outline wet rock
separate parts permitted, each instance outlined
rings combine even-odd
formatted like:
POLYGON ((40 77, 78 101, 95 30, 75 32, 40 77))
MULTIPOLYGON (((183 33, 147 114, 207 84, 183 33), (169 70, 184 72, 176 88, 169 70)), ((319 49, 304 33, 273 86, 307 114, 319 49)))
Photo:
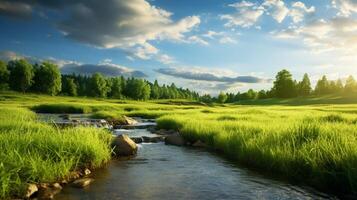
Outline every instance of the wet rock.
POLYGON ((28 184, 26 189, 25 191, 24 198, 27 199, 31 197, 32 195, 38 191, 38 188, 36 184, 28 184))
POLYGON ((135 142, 128 137, 127 135, 123 134, 118 136, 113 140, 112 145, 113 151, 116 156, 126 156, 135 155, 137 151, 138 148, 135 142))
POLYGON ((43 200, 49 199, 53 199, 55 195, 59 193, 62 189, 62 187, 59 183, 55 183, 50 185, 50 184, 43 183, 41 184, 40 184, 37 197, 39 198, 37 199, 45 199, 43 200))
POLYGON ((172 134, 174 135, 169 135, 165 137, 165 144, 168 145, 183 146, 185 145, 185 142, 182 136, 178 134, 172 134))
POLYGON ((69 180, 73 180, 78 178, 82 176, 81 175, 79 172, 71 172, 68 177, 69 180))
POLYGON ((62 186, 58 183, 54 183, 50 186, 53 188, 54 188, 62 190, 62 186))
POLYGON ((126 125, 134 125, 138 123, 139 122, 134 119, 126 116, 124 116, 124 120, 126 125))
POLYGON ((85 169, 84 172, 85 177, 86 176, 92 173, 91 172, 89 169, 85 169))
POLYGON ((151 137, 150 140, 152 143, 163 142, 165 139, 166 138, 161 136, 157 136, 155 137, 151 137))
POLYGON ((94 180, 95 179, 87 178, 80 178, 82 179, 75 180, 72 184, 73 186, 79 188, 83 188, 91 184, 94 180))
POLYGON ((142 143, 143 142, 143 138, 141 137, 132 137, 129 139, 131 139, 137 144, 142 143))
POLYGON ((152 127, 147 128, 148 131, 152 133, 156 131, 156 129, 153 125, 152 127))
POLYGON ((202 148, 208 147, 207 146, 207 145, 201 141, 199 140, 192 144, 193 147, 202 148))
POLYGON ((143 136, 142 139, 143 137, 143 142, 147 143, 151 142, 151 138, 147 136, 143 136))

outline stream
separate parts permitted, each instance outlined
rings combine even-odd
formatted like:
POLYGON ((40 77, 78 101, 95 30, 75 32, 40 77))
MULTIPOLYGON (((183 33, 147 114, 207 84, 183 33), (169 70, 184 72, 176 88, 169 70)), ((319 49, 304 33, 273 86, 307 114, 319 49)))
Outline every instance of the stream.
MULTIPOLYGON (((310 188, 292 185, 283 181, 268 178, 251 170, 242 167, 214 153, 201 149, 186 147, 179 147, 166 145, 162 142, 157 143, 144 143, 138 144, 139 147, 137 155, 133 158, 124 160, 114 159, 106 166, 96 170, 89 176, 95 180, 91 185, 83 189, 75 188, 68 185, 60 193, 55 196, 55 200, 81 200, 87 199, 92 200, 139 199, 185 199, 198 199, 202 200, 215 199, 250 199, 254 200, 259 199, 285 200, 296 199, 338 199, 335 197, 315 190, 310 188)), ((113 131, 114 135, 123 134, 127 134, 129 137, 156 136, 146 129, 118 129, 113 131)), ((42 115, 41 117, 46 119, 50 116, 52 121, 55 119, 50 115, 42 115)), ((147 122, 137 126, 144 125, 148 125, 147 122)), ((83 115, 78 118, 85 119, 83 115)))
MULTIPOLYGON (((79 189, 71 187, 65 187, 63 191, 54 198, 60 200, 101 199, 198 199, 274 199, 337 199, 331 196, 320 193, 312 189, 303 188, 278 181, 266 178, 249 170, 239 167, 233 163, 214 154, 200 149, 188 148, 164 145, 164 143, 143 143, 139 145, 138 155, 134 158, 129 160, 112 160, 107 167, 95 171, 91 177, 96 180, 88 187, 84 189, 79 189)), ((149 136, 153 134, 144 129, 134 129, 125 133, 131 136, 149 136)))

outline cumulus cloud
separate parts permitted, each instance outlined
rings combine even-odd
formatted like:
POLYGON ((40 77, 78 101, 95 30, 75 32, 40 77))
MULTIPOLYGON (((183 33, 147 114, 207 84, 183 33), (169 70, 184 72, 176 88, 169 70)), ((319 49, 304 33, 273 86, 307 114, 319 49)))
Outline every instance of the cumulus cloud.
POLYGON ((209 43, 200 37, 198 36, 192 36, 188 38, 188 41, 193 43, 197 43, 205 46, 209 45, 209 43))
POLYGON ((43 0, 17 0, 13 1, 7 0, 0 1, 0 14, 10 13, 20 15, 25 12, 31 13, 34 7, 39 8, 50 8, 61 13, 66 13, 65 17, 60 21, 56 23, 56 27, 67 37, 74 40, 100 48, 120 48, 132 53, 136 57, 142 59, 151 59, 152 55, 159 54, 159 50, 149 42, 159 40, 166 40, 182 42, 189 41, 185 35, 200 24, 200 17, 196 16, 188 16, 175 21, 171 18, 172 13, 152 5, 147 0, 106 0, 108 1, 66 0, 51 1, 43 0))
POLYGON ((316 7, 312 6, 309 8, 303 3, 299 1, 300 2, 294 2, 292 5, 292 9, 290 11, 289 16, 291 16, 294 23, 298 23, 302 21, 303 21, 304 18, 306 14, 310 14, 315 12, 315 8, 316 7))
POLYGON ((217 36, 225 35, 224 34, 224 32, 218 32, 210 30, 208 31, 206 31, 208 32, 204 34, 201 36, 208 38, 213 39, 217 36))
POLYGON ((262 5, 262 6, 267 7, 270 11, 271 16, 279 23, 281 23, 285 18, 288 14, 289 13, 289 9, 286 6, 284 2, 285 1, 279 0, 265 0, 265 1, 262 5))
POLYGON ((353 0, 332 0, 332 4, 334 8, 338 9, 339 11, 338 15, 346 17, 350 16, 352 14, 357 12, 357 1, 353 0))
MULTIPOLYGON (((244 28, 248 28, 255 25, 258 21, 264 14, 269 15, 275 20, 279 23, 282 23, 287 17, 291 17, 293 23, 297 23, 302 22, 306 14, 311 14, 315 12, 315 9, 312 5, 309 9, 303 2, 297 1, 298 2, 293 2, 290 8, 287 6, 283 0, 264 0, 261 4, 255 3, 248 1, 244 1, 228 5, 231 7, 235 7, 237 13, 221 15, 221 19, 228 21, 224 26, 230 27, 239 26, 244 28)), ((258 25, 254 27, 259 27, 258 25)))
POLYGON ((234 83, 238 82, 243 83, 258 83, 266 81, 266 80, 258 77, 252 76, 234 76, 235 74, 234 72, 218 70, 209 70, 202 68, 181 68, 171 67, 169 68, 161 68, 156 70, 156 72, 166 75, 172 76, 174 77, 192 80, 201 81, 209 81, 213 82, 230 83, 234 83))
POLYGON ((305 25, 288 29, 275 33, 275 36, 279 38, 292 39, 301 39, 309 47, 315 52, 323 52, 335 50, 339 50, 344 54, 354 54, 357 49, 357 20, 350 18, 335 18, 330 20, 324 20, 322 19, 313 21, 305 25))
POLYGON ((164 64, 171 64, 177 62, 174 60, 176 59, 166 54, 163 54, 158 57, 158 61, 164 64))
POLYGON ((238 42, 236 40, 228 36, 225 36, 223 37, 218 41, 222 44, 235 44, 238 42))
POLYGON ((263 14, 264 12, 264 8, 254 3, 246 1, 242 1, 237 3, 231 4, 228 6, 235 8, 237 12, 232 14, 229 14, 221 15, 220 19, 228 21, 225 24, 226 27, 240 26, 246 28, 250 27, 255 24, 258 20, 263 14))

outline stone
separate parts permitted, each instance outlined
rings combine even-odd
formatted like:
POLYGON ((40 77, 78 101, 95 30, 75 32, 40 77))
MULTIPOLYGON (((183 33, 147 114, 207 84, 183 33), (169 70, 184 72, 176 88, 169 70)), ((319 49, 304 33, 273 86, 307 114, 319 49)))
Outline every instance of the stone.
POLYGON ((124 120, 126 125, 133 125, 138 123, 139 122, 134 119, 126 116, 124 116, 124 120))
POLYGON ((117 156, 128 156, 135 155, 137 152, 138 147, 137 147, 136 143, 127 136, 128 135, 123 134, 122 135, 118 135, 113 141, 112 143, 113 153, 117 156))
POLYGON ((86 176, 90 174, 91 174, 91 172, 87 167, 84 171, 84 175, 86 176))
POLYGON ((142 139, 143 137, 143 142, 147 143, 151 142, 151 138, 147 136, 143 136, 142 139))
POLYGON ((95 179, 87 178, 83 178, 75 180, 72 184, 74 187, 83 188, 91 184, 94 180, 95 179))
POLYGON ((73 171, 72 173, 71 171, 68 177, 68 180, 73 180, 77 179, 81 177, 80 173, 76 171, 73 171))
POLYGON ((28 184, 25 192, 24 197, 26 199, 30 198, 32 195, 38 191, 38 188, 36 184, 28 184))
POLYGON ((168 145, 183 146, 185 145, 185 142, 182 136, 178 134, 172 134, 174 135, 169 135, 165 137, 165 144, 168 145))
POLYGON ((58 183, 53 183, 51 186, 51 187, 62 190, 62 186, 58 183))
POLYGON ((164 141, 164 137, 160 136, 155 136, 157 137, 150 137, 150 142, 155 143, 164 141))
POLYGON ((53 199, 55 195, 59 193, 62 189, 62 186, 58 183, 54 183, 50 185, 50 184, 45 183, 41 183, 39 188, 38 195, 37 194, 38 199, 53 199))
POLYGON ((137 144, 142 143, 143 142, 143 138, 141 137, 132 137, 129 139, 131 139, 137 144))
POLYGON ((192 144, 193 147, 203 148, 207 147, 207 145, 201 141, 199 140, 192 144))

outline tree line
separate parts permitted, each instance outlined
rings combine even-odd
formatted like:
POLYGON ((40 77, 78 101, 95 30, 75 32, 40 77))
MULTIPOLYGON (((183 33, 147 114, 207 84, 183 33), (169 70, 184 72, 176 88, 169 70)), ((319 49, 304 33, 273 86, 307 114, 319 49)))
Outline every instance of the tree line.
POLYGON ((101 73, 96 73, 90 76, 75 74, 69 75, 61 74, 58 66, 50 62, 45 62, 33 65, 24 59, 20 59, 7 62, 0 61, 0 90, 4 90, 9 89, 21 92, 33 92, 53 95, 86 96, 106 98, 129 99, 139 100, 156 99, 184 99, 197 100, 208 103, 230 103, 247 100, 274 98, 284 98, 305 97, 311 95, 322 95, 348 93, 357 93, 357 84, 353 76, 349 76, 345 82, 339 79, 335 81, 326 79, 328 78, 324 75, 318 82, 313 90, 308 74, 305 73, 301 81, 294 80, 291 73, 285 69, 277 73, 273 86, 270 90, 264 90, 256 91, 252 89, 242 93, 226 93, 222 92, 216 97, 206 94, 201 96, 196 92, 190 90, 177 87, 173 82, 171 85, 160 85, 156 79, 153 84, 147 80, 130 77, 126 78, 122 76, 118 77, 104 77, 101 73))
POLYGON ((271 98, 283 98, 306 97, 312 95, 320 96, 324 95, 333 94, 338 94, 347 93, 345 94, 357 93, 357 83, 352 75, 348 77, 344 84, 341 79, 335 80, 328 80, 325 75, 320 79, 318 81, 314 89, 312 87, 309 76, 305 73, 301 81, 294 80, 291 73, 285 69, 277 73, 273 86, 270 90, 264 90, 256 91, 252 89, 242 93, 239 92, 235 94, 233 93, 226 93, 222 92, 216 97, 212 97, 207 94, 200 97, 201 101, 208 103, 212 102, 225 103, 231 103, 240 101, 245 100, 266 99, 271 98))
POLYGON ((9 89, 25 93, 26 92, 33 92, 51 95, 86 96, 107 98, 128 99, 142 100, 153 99, 184 99, 199 100, 199 94, 188 89, 179 88, 173 83, 170 85, 159 85, 156 79, 153 84, 146 80, 130 77, 129 79, 122 76, 118 77, 104 77, 101 73, 96 73, 90 76, 86 76, 78 74, 67 75, 61 74, 57 65, 49 62, 45 62, 33 65, 24 59, 10 61, 7 63, 0 61, 0 89, 5 90, 9 89))

